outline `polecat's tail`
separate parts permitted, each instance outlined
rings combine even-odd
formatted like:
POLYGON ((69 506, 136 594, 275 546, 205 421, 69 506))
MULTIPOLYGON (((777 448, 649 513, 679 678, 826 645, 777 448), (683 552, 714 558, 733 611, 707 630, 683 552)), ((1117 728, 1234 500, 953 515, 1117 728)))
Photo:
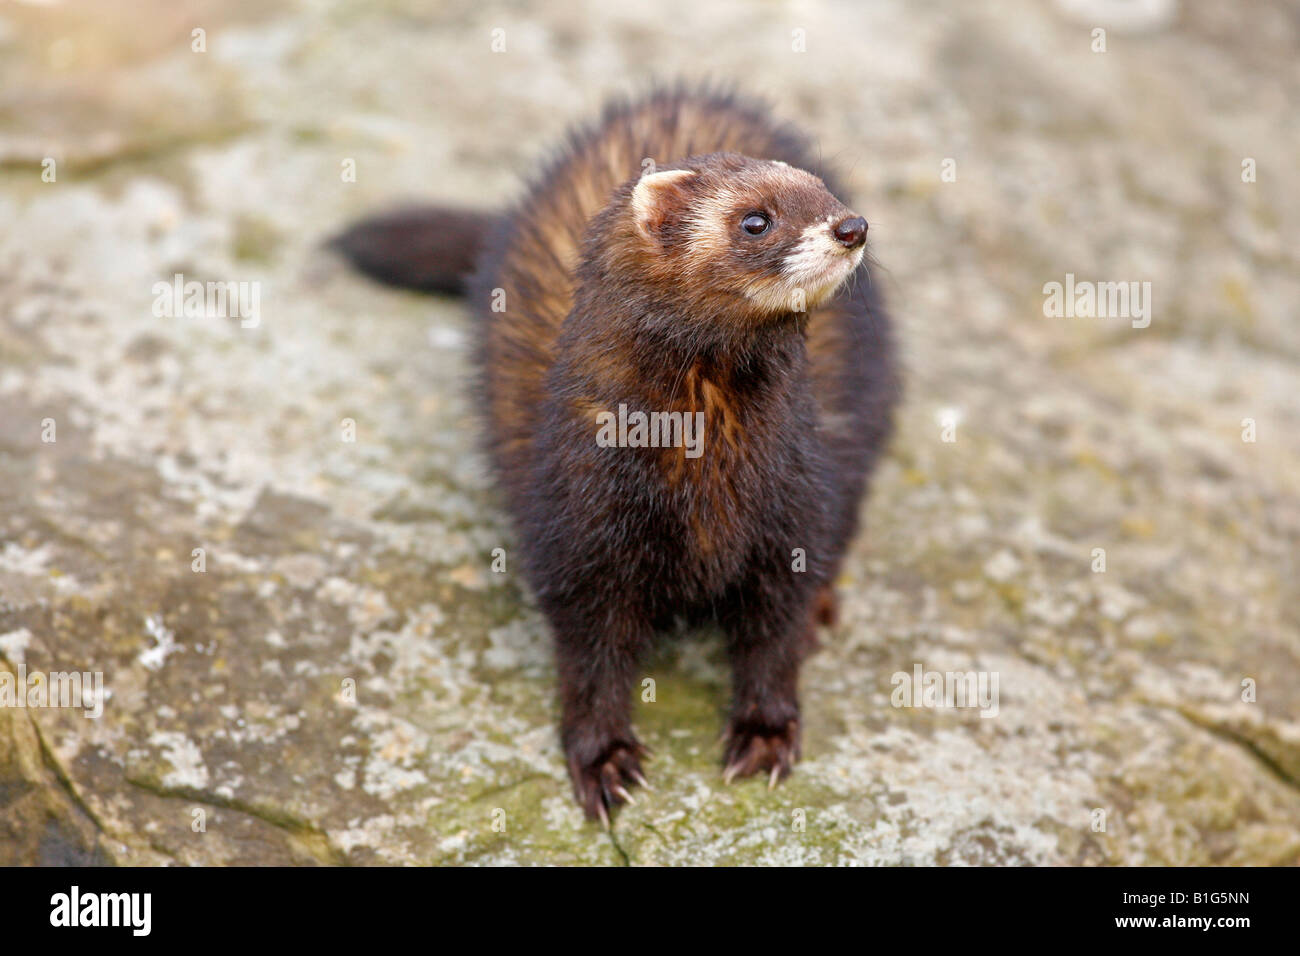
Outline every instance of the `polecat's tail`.
POLYGON ((462 293, 493 220, 491 215, 483 212, 434 206, 402 208, 360 220, 332 239, 328 244, 347 258, 359 271, 385 284, 428 292, 462 293))

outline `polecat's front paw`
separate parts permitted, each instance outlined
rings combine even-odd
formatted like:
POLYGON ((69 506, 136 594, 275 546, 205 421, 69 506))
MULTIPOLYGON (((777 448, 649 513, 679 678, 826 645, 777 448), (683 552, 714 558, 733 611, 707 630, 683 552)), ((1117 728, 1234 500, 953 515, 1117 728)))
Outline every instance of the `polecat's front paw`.
POLYGON ((732 720, 727 733, 724 761, 724 781, 729 784, 735 779, 763 772, 769 774, 769 790, 779 781, 789 775, 800 755, 800 735, 798 718, 791 718, 783 726, 773 726, 750 720, 732 720))
POLYGON ((610 825, 609 810, 621 803, 635 803, 628 789, 637 785, 650 788, 641 770, 640 760, 648 751, 634 739, 615 742, 604 748, 595 759, 585 760, 578 754, 569 753, 569 768, 577 800, 589 819, 600 819, 607 829, 610 825))

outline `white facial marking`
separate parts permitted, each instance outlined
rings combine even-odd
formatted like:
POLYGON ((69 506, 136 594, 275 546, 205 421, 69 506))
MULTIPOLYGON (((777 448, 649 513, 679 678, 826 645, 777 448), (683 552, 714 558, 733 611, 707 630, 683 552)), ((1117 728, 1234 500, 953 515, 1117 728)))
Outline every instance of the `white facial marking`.
POLYGON ((741 291, 751 300, 767 311, 778 312, 794 310, 797 300, 807 311, 822 305, 840 286, 861 262, 866 247, 848 250, 833 237, 834 215, 830 216, 805 228, 791 253, 783 261, 779 277, 762 277, 741 291))
POLYGON ((830 226, 831 216, 824 221, 816 223, 804 229, 799 240, 791 254, 787 256, 782 265, 782 273, 787 276, 796 277, 818 272, 825 267, 828 261, 839 256, 843 249, 834 239, 830 226))
MULTIPOLYGON (((864 247, 848 250, 833 237, 835 215, 829 215, 806 227, 781 265, 779 274, 756 276, 737 290, 762 310, 774 314, 802 309, 810 311, 824 303, 842 284, 863 259, 864 247)), ((684 274, 706 275, 713 267, 718 256, 725 255, 736 237, 739 225, 736 210, 746 205, 760 188, 751 181, 741 181, 733 186, 726 184, 696 197, 687 216, 689 239, 679 251, 679 262, 684 274)), ((825 187, 810 174, 780 161, 768 161, 772 166, 785 167, 790 172, 779 174, 784 182, 790 176, 820 190, 825 187)))
POLYGON ((834 237, 835 215, 828 215, 825 219, 809 226, 802 231, 801 236, 793 251, 783 262, 782 270, 785 275, 795 276, 811 271, 819 271, 828 265, 839 266, 851 257, 854 267, 860 261, 864 250, 862 246, 852 250, 848 249, 834 237))

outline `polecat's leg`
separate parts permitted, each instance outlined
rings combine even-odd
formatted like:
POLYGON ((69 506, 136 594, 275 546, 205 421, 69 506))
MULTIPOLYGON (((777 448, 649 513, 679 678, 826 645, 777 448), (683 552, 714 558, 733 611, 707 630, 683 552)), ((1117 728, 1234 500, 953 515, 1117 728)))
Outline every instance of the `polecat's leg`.
POLYGON ((789 774, 800 753, 799 706, 797 688, 798 668, 809 647, 812 628, 812 594, 759 582, 745 586, 730 599, 720 621, 726 634, 733 676, 733 701, 725 745, 724 770, 726 781, 758 773, 768 773, 771 786, 789 774))
POLYGON ((639 761, 647 752, 632 732, 629 716, 629 694, 639 656, 649 642, 651 627, 640 613, 629 608, 592 610, 568 607, 548 611, 554 632, 563 711, 561 737, 577 800, 589 817, 609 824, 608 808, 632 800, 628 788, 646 784, 639 761))

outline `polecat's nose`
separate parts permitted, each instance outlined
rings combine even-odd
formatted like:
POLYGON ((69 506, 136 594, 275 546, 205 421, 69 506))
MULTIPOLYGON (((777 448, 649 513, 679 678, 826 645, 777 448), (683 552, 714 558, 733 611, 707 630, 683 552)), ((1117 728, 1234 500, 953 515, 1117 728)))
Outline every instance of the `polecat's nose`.
POLYGON ((864 244, 868 226, 864 217, 856 216, 846 218, 839 222, 833 229, 836 240, 849 249, 854 249, 864 244))

